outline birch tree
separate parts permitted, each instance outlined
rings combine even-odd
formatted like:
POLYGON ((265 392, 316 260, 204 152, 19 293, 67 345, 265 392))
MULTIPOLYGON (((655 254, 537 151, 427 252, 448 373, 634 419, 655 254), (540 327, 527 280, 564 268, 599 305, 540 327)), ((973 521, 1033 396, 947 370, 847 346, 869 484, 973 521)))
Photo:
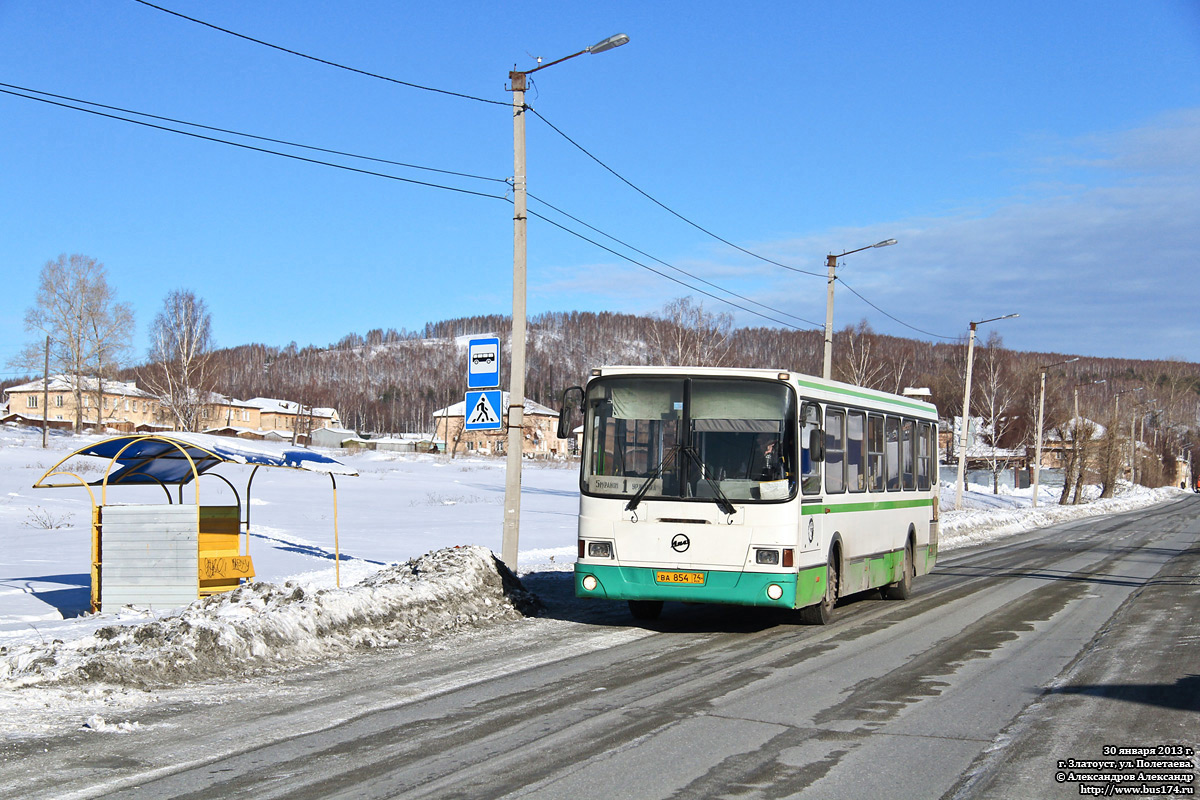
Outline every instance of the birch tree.
POLYGON ((50 359, 52 370, 70 378, 75 399, 75 432, 83 428, 83 396, 86 389, 94 390, 96 408, 102 413, 103 382, 124 365, 130 353, 134 322, 132 306, 116 301, 116 293, 108 284, 106 267, 95 259, 79 254, 63 255, 43 265, 35 304, 26 311, 25 330, 38 333, 37 340, 28 344, 12 363, 30 369, 41 369, 45 336, 50 339, 50 359))
POLYGON ((178 289, 169 293, 151 328, 150 363, 146 378, 149 388, 158 395, 160 404, 179 430, 194 431, 200 427, 202 411, 215 387, 210 363, 213 346, 211 331, 211 317, 204 301, 189 290, 178 289))
POLYGON ((655 319, 650 329, 649 354, 652 360, 658 360, 662 365, 685 366, 719 366, 723 364, 732 344, 731 338, 733 318, 729 313, 715 313, 706 311, 701 303, 694 303, 689 296, 669 301, 655 319))

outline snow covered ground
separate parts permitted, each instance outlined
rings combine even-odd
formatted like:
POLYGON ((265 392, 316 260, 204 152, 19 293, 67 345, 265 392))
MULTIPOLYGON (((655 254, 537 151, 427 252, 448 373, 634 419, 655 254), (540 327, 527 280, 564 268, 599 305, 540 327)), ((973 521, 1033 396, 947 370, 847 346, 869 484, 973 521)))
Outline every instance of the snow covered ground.
MULTIPOLYGON (((57 433, 43 451, 39 431, 0 427, 0 712, 0 737, 29 729, 27 712, 67 704, 82 709, 126 709, 151 699, 157 689, 243 675, 274 665, 307 663, 367 647, 389 646, 521 619, 536 603, 491 555, 500 551, 504 485, 503 460, 387 453, 334 454, 361 474, 337 480, 341 588, 335 588, 333 494, 328 476, 282 469, 260 471, 251 500, 251 552, 259 581, 229 594, 198 601, 187 608, 152 612, 126 609, 89 614, 89 501, 84 488, 31 489, 32 484, 51 466, 89 440, 57 433)), ((1029 490, 999 494, 968 491, 962 511, 942 510, 942 551, 1088 516, 1127 510, 1182 496, 1182 490, 1133 488, 1110 500, 1060 508, 1046 491, 1034 510, 1029 490)), ((578 493, 574 466, 527 462, 523 471, 520 572, 569 571, 574 558, 578 493)), ((109 502, 162 502, 161 489, 115 489, 109 502)), ((229 502, 229 489, 217 479, 201 480, 202 502, 229 502)), ((101 713, 90 713, 84 724, 90 731, 120 733, 136 723, 107 723, 101 713)), ((242 491, 249 471, 228 465, 219 469, 242 491)), ((954 486, 942 485, 942 509, 953 509, 954 486)), ((101 461, 82 473, 90 480, 100 475, 101 461)))

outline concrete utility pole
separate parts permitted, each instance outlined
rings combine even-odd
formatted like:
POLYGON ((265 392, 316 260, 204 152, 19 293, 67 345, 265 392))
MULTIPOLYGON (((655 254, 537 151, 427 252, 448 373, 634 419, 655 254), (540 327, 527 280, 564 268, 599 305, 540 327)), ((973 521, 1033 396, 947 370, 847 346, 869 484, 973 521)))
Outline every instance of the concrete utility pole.
POLYGON ((42 437, 42 445, 43 449, 48 448, 48 422, 49 400, 48 386, 49 382, 49 366, 50 336, 46 335, 44 355, 45 359, 44 366, 43 397, 43 414, 42 437))
POLYGON ((849 254, 860 252, 867 249, 889 246, 897 243, 897 239, 888 239, 868 246, 849 251, 836 255, 831 254, 827 256, 828 277, 827 282, 827 309, 824 333, 824 352, 822 377, 827 380, 831 379, 833 322, 834 290, 836 275, 837 259, 849 254))
POLYGON ((968 438, 968 432, 974 344, 977 326, 983 324, 999 320, 1019 317, 1019 314, 1009 314, 1003 316, 970 323, 970 327, 964 398, 959 445, 955 509, 962 509, 965 475, 966 449, 968 438))
POLYGON ((1046 376, 1047 370, 1053 367, 1075 362, 1079 360, 1079 356, 1070 359, 1041 367, 1038 411, 1037 422, 1037 430, 1033 479, 1032 507, 1036 508, 1038 504, 1038 496, 1040 481, 1040 472, 1042 460, 1042 451, 1044 431, 1044 415, 1046 376))
POLYGON ((521 478, 521 461, 523 453, 523 414, 525 399, 526 345, 527 203, 525 113, 526 75, 586 53, 600 53, 628 43, 629 37, 624 34, 617 34, 576 53, 525 71, 509 71, 513 96, 514 173, 513 177, 514 209, 513 305, 509 401, 507 422, 505 503, 501 559, 511 569, 516 570, 518 555, 521 478))

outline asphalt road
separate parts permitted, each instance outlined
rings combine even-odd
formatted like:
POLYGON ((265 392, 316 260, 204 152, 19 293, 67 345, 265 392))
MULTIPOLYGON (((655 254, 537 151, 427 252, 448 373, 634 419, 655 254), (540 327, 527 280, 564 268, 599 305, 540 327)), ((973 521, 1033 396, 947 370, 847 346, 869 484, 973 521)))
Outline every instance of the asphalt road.
POLYGON ((535 576, 527 582, 547 600, 547 615, 479 635, 362 657, 341 665, 224 687, 225 702, 196 704, 182 699, 144 715, 133 734, 101 736, 80 732, 3 746, 0 797, 575 798, 1054 798, 1149 784, 1135 774, 1181 775, 1168 783, 1186 792, 1196 790, 1200 724, 1200 502, 1199 496, 1145 510, 1042 530, 943 557, 935 574, 917 580, 914 598, 900 603, 869 596, 844 600, 831 626, 810 628, 788 614, 721 607, 671 605, 653 626, 632 626, 622 605, 576 602, 562 576, 535 576), (1137 759, 1191 764, 1167 769, 1088 763, 1137 759))

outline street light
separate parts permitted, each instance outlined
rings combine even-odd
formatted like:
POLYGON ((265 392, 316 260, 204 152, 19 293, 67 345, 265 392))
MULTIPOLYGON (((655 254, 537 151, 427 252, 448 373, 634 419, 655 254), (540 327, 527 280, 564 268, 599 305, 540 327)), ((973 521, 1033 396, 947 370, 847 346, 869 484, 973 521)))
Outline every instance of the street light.
POLYGON ((1033 484, 1032 507, 1037 508, 1040 480, 1040 471, 1042 459, 1045 390, 1046 384, 1046 373, 1049 368, 1079 361, 1079 356, 1067 360, 1040 367, 1040 384, 1034 471, 1033 476, 1033 484))
POLYGON ((831 378, 832 357, 833 315, 835 271, 838 258, 868 249, 883 247, 897 244, 897 240, 893 238, 870 245, 836 255, 831 254, 827 256, 828 277, 827 284, 827 309, 824 333, 824 345, 823 378, 827 380, 831 378))
POLYGON ((502 561, 513 571, 517 568, 523 440, 523 411, 525 399, 526 341, 527 201, 525 111, 526 75, 586 53, 601 53, 628 43, 629 37, 624 34, 617 34, 575 53, 525 71, 509 71, 513 97, 514 173, 513 180, 514 202, 514 240, 512 333, 505 492, 505 510, 502 541, 502 561))
POLYGON ((970 328, 965 388, 959 446, 958 464, 956 486, 956 498, 955 509, 961 509, 963 496, 965 475, 965 454, 968 436, 971 386, 973 363, 973 351, 977 326, 989 322, 1020 317, 1015 313, 970 323, 970 328))

